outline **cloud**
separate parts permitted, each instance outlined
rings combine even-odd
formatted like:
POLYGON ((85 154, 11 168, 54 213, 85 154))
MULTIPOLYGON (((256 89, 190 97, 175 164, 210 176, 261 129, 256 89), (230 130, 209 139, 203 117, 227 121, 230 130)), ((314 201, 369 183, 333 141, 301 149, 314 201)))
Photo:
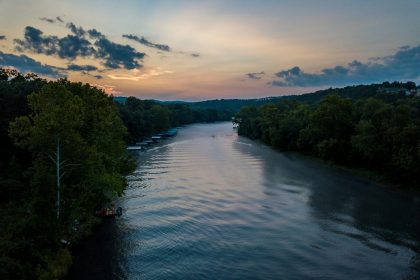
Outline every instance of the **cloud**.
POLYGON ((7 39, 5 35, 0 35, 0 40, 6 40, 7 39))
POLYGON ((90 37, 93 38, 100 38, 105 36, 100 32, 95 29, 91 29, 87 31, 90 37))
POLYGON ((167 74, 172 74, 173 72, 168 70, 164 70, 159 67, 155 67, 157 68, 150 68, 141 70, 134 69, 131 74, 118 75, 116 74, 109 74, 108 77, 114 80, 125 80, 136 81, 149 79, 152 77, 159 76, 167 74))
POLYGON ((69 64, 67 68, 67 70, 74 71, 93 71, 97 70, 97 67, 90 65, 83 65, 69 64))
POLYGON ((168 45, 153 43, 143 37, 139 38, 139 37, 135 35, 128 34, 126 35, 122 35, 122 37, 135 41, 148 47, 157 49, 163 51, 170 52, 171 50, 171 49, 168 45))
POLYGON ((99 39, 95 42, 95 46, 97 46, 97 50, 94 56, 105 60, 104 65, 109 68, 114 69, 119 68, 132 69, 141 67, 143 66, 138 63, 138 59, 143 59, 146 53, 138 52, 132 47, 128 45, 123 45, 115 43, 111 41, 104 37, 99 39))
POLYGON ((108 77, 114 80, 123 80, 138 81, 142 79, 145 79, 140 76, 130 75, 123 75, 113 74, 109 74, 108 77))
POLYGON ((16 39, 14 41, 17 46, 16 48, 18 51, 29 50, 38 53, 48 55, 56 55, 62 58, 72 60, 78 57, 85 57, 92 56, 95 52, 95 51, 90 42, 82 37, 70 35, 60 38, 56 36, 45 36, 42 31, 30 26, 25 27, 24 40, 16 39))
POLYGON ((146 53, 139 52, 129 45, 122 45, 111 41, 103 34, 95 29, 85 30, 81 27, 77 27, 74 23, 71 22, 66 25, 75 36, 69 35, 66 37, 73 37, 79 41, 70 42, 69 47, 82 46, 86 43, 86 48, 82 49, 87 52, 80 55, 84 57, 92 55, 96 58, 102 59, 104 60, 103 64, 107 67, 113 69, 121 68, 130 69, 139 68, 143 66, 138 63, 138 59, 143 59, 146 53), (87 47, 91 45, 90 41, 86 40, 86 35, 96 41, 92 44, 97 48, 87 47))
POLYGON ((79 26, 78 28, 74 23, 70 22, 66 24, 66 27, 75 35, 81 37, 85 37, 86 33, 92 39, 105 38, 105 34, 104 36, 102 33, 95 29, 92 29, 86 30, 79 26))
POLYGON ((250 79, 255 80, 259 80, 263 77, 260 77, 266 73, 262 71, 260 72, 253 72, 244 74, 250 79))
POLYGON ((37 53, 48 55, 54 55, 64 59, 73 60, 79 57, 86 58, 93 58, 100 59, 107 68, 115 69, 120 68, 131 69, 143 67, 138 61, 144 58, 145 53, 139 52, 129 45, 123 45, 113 42, 108 39, 100 32, 95 29, 85 30, 70 22, 66 26, 73 33, 61 38, 56 36, 46 35, 39 29, 29 26, 25 27, 24 39, 15 39, 16 50, 21 52, 28 50, 37 53))
POLYGON ((357 84, 381 82, 387 80, 406 80, 410 79, 414 80, 420 78, 420 45, 414 47, 406 46, 402 47, 395 53, 389 56, 372 58, 365 63, 355 60, 344 66, 338 65, 331 68, 322 69, 320 73, 306 73, 300 67, 296 66, 292 68, 275 73, 277 79, 271 82, 271 86, 278 86, 282 87, 289 86, 298 86, 302 87, 313 86, 340 86, 353 84, 357 84))
POLYGON ((48 18, 44 17, 40 18, 41 21, 45 21, 49 23, 53 23, 57 22, 53 19, 48 18))
POLYGON ((96 75, 90 74, 90 72, 85 70, 86 71, 81 71, 81 73, 80 71, 81 75, 84 75, 92 77, 99 80, 99 79, 103 79, 103 76, 98 74, 96 75))
POLYGON ((66 26, 75 36, 69 35, 66 37, 73 37, 79 41, 70 42, 69 47, 85 46, 85 53, 81 54, 82 58, 93 54, 95 58, 103 59, 106 67, 113 69, 121 68, 130 69, 139 68, 143 66, 138 63, 138 59, 143 59, 146 53, 139 52, 129 45, 122 45, 111 41, 103 34, 95 29, 85 30, 81 27, 77 27, 75 24, 70 22, 66 26), (97 48, 87 47, 91 45, 90 41, 85 39, 86 35, 87 35, 96 41, 92 44, 97 48))
POLYGON ((58 77, 62 77, 65 75, 61 71, 62 69, 57 67, 41 63, 25 55, 21 55, 17 56, 18 55, 4 53, 0 51, 0 66, 12 67, 17 69, 23 73, 31 72, 46 76, 57 78, 58 77))
POLYGON ((41 21, 44 21, 52 24, 54 23, 61 22, 59 23, 64 23, 63 19, 59 16, 55 17, 55 18, 56 19, 44 17, 40 18, 41 21))
POLYGON ((66 24, 66 27, 69 28, 72 33, 77 36, 82 37, 86 34, 86 31, 81 27, 77 27, 74 23, 70 22, 66 24))
POLYGON ((120 94, 123 92, 116 90, 116 85, 103 85, 92 83, 90 85, 99 89, 103 90, 105 93, 114 95, 116 94, 120 94))
POLYGON ((196 58, 201 57, 201 54, 197 52, 193 52, 189 53, 191 52, 178 51, 177 53, 187 56, 193 57, 196 58))
POLYGON ((25 29, 24 38, 23 40, 17 39, 13 40, 17 46, 16 49, 19 51, 30 50, 36 53, 42 53, 47 55, 51 55, 57 53, 57 44, 58 38, 55 36, 43 36, 43 32, 40 30, 30 26, 26 26, 25 29))
POLYGON ((57 50, 56 54, 61 58, 72 60, 78 57, 88 57, 94 55, 96 52, 89 41, 81 37, 73 35, 67 35, 67 36, 59 39, 57 45, 56 50, 57 50))
MULTIPOLYGON (((160 52, 157 53, 163 54, 160 51, 171 52, 172 52, 172 50, 170 46, 164 44, 160 44, 154 43, 150 41, 143 37, 139 37, 135 35, 129 34, 124 34, 126 35, 122 35, 122 37, 135 41, 139 43, 148 47, 157 49, 160 52)), ((191 53, 180 51, 176 53, 179 53, 196 58, 200 57, 202 55, 196 52, 191 53)))

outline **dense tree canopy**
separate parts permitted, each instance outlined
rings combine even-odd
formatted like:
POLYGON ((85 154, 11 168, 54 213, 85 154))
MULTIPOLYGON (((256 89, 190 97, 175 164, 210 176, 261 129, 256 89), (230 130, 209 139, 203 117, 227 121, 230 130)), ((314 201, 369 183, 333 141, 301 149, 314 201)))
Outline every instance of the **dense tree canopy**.
POLYGON ((320 102, 309 105, 286 100, 276 104, 269 104, 259 107, 244 107, 235 117, 235 122, 239 124, 238 133, 253 139, 259 139, 268 144, 283 151, 300 151, 335 163, 374 171, 382 175, 392 182, 410 187, 418 187, 420 168, 420 98, 401 94, 377 94, 369 98, 349 99, 336 94, 324 96, 320 102))
POLYGON ((53 279, 62 275, 71 259, 69 252, 60 245, 60 239, 75 241, 86 233, 95 219, 93 215, 95 209, 107 203, 116 195, 122 193, 125 183, 124 175, 134 166, 126 155, 125 146, 126 129, 120 118, 113 100, 102 91, 90 86, 63 80, 48 82, 34 76, 24 77, 17 73, 3 73, 5 77, 0 82, 2 104, 14 104, 2 112, 2 124, 0 134, 6 151, 2 153, 0 169, 1 211, 0 259, 1 263, 0 279, 53 279), (60 178, 60 215, 57 219, 57 181, 55 160, 58 145, 60 149, 60 164, 62 172, 60 178))
POLYGON ((380 87, 415 88, 415 83, 386 83, 379 85, 348 87, 340 90, 332 89, 292 98, 281 98, 281 103, 269 103, 280 99, 213 101, 203 102, 193 105, 183 102, 167 103, 130 97, 119 103, 102 91, 89 85, 66 80, 46 81, 33 74, 23 76, 16 70, 0 69, 0 172, 0 279, 56 279, 63 275, 71 262, 71 255, 67 246, 63 246, 61 240, 75 242, 89 232, 96 220, 94 210, 111 202, 114 196, 122 193, 125 185, 124 175, 130 172, 134 166, 133 160, 126 154, 125 147, 127 143, 133 143, 172 127, 198 122, 229 121, 239 105, 256 104, 264 106, 245 106, 235 116, 239 134, 255 139, 259 139, 272 146, 285 151, 300 151, 336 163, 368 169, 382 174, 392 181, 413 187, 419 181, 420 167, 420 99, 399 94, 380 93, 380 87), (57 176, 58 165, 61 173, 57 176))
POLYGON ((132 97, 127 98, 123 104, 114 102, 113 97, 88 84, 76 83, 63 79, 56 81, 46 81, 33 74, 22 76, 18 71, 0 68, 0 163, 0 225, 0 279, 56 279, 63 275, 71 262, 71 256, 67 247, 62 245, 61 239, 74 243, 88 233, 97 220, 94 216, 94 210, 104 206, 111 202, 114 196, 122 193, 125 185, 124 175, 133 170, 134 162, 126 153, 126 142, 134 143, 171 127, 197 122, 206 122, 228 120, 234 115, 231 111, 222 109, 191 109, 187 104, 167 104, 150 100, 142 100, 132 97))
POLYGON ((208 108, 193 108, 189 105, 185 104, 175 104, 158 102, 153 100, 143 100, 133 97, 128 97, 124 103, 119 103, 118 106, 120 115, 128 129, 128 143, 134 143, 140 141, 144 138, 149 137, 156 133, 162 132, 171 127, 175 127, 192 123, 203 122, 230 121, 234 114, 233 110, 218 108, 220 109, 208 108))

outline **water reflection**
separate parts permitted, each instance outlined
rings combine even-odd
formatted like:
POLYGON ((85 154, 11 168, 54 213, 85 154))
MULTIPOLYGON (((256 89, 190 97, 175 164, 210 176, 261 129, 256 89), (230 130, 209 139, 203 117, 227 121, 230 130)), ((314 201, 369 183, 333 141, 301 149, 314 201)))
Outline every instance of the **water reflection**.
POLYGON ((237 136, 229 123, 208 125, 195 125, 182 129, 177 137, 139 155, 139 168, 128 178, 130 185, 120 203, 126 210, 124 216, 113 224, 111 229, 103 229, 111 236, 105 242, 92 246, 111 247, 101 249, 102 258, 109 258, 101 264, 106 265, 111 277, 83 279, 308 279, 414 279, 420 275, 414 266, 419 252, 419 201, 406 196, 361 180, 322 164, 292 153, 280 153, 258 143, 237 136))
MULTIPOLYGON (((261 146, 256 149, 249 149, 234 143, 234 148, 249 155, 262 159, 263 176, 266 182, 263 186, 265 194, 269 196, 283 196, 279 200, 293 201, 295 207, 309 207, 309 217, 303 213, 302 222, 307 223, 313 221, 317 223, 320 231, 311 226, 309 230, 318 232, 327 241, 309 245, 321 250, 334 249, 340 252, 334 256, 340 258, 340 266, 352 265, 354 255, 363 260, 357 265, 357 269, 373 277, 381 278, 386 270, 385 265, 395 268, 399 273, 391 274, 393 279, 413 279, 419 277, 420 231, 420 203, 419 198, 395 191, 352 176, 347 173, 292 153, 274 153, 269 147, 261 146), (408 262, 412 270, 404 271, 408 262), (301 200, 305 205, 294 203, 301 200)), ((298 230, 306 236, 307 242, 312 240, 306 234, 303 226, 298 230)), ((329 266, 326 270, 334 268, 329 266)))

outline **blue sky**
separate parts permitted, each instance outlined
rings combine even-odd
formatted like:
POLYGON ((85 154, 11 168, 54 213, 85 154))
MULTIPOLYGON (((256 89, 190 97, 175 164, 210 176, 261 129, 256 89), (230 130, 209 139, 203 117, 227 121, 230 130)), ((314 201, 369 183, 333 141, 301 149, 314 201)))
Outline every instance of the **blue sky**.
POLYGON ((24 72, 33 71, 50 78, 66 76, 72 80, 92 83, 116 95, 134 95, 142 98, 198 100, 214 98, 248 98, 308 92, 321 88, 395 80, 420 80, 420 0, 396 1, 353 1, 333 0, 311 1, 307 0, 285 1, 112 1, 10 1, 0 0, 0 65, 14 67, 24 72))

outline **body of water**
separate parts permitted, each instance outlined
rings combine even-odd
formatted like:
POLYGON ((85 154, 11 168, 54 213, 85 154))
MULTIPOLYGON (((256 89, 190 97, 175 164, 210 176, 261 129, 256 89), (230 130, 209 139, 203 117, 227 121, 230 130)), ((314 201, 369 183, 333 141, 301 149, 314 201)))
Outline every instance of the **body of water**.
POLYGON ((98 233, 85 243, 69 277, 76 279, 420 279, 420 200, 354 177, 344 172, 296 154, 278 152, 260 143, 237 136, 230 123, 192 125, 180 129, 178 136, 164 142, 145 152, 138 152, 138 169, 128 178, 129 184, 124 197, 117 202, 126 211, 122 217, 105 223, 98 229, 98 233))

